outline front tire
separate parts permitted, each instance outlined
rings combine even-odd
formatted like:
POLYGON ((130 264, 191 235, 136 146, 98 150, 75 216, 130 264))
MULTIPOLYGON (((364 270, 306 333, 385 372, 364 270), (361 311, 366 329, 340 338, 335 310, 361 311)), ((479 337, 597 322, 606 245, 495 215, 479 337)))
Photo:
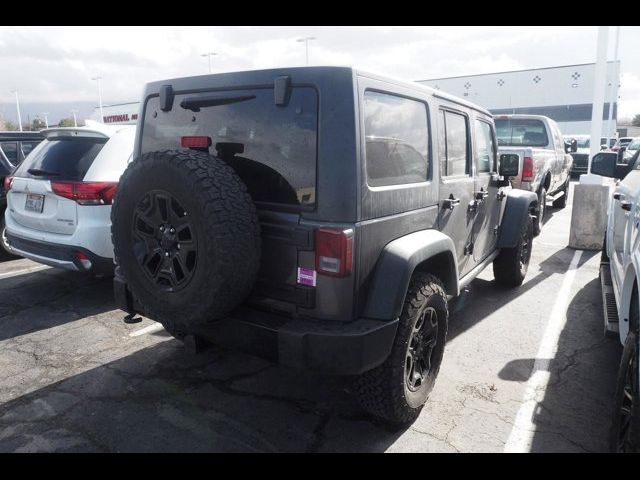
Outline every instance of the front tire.
POLYGON ((419 415, 435 383, 443 357, 448 323, 448 309, 446 293, 440 280, 431 274, 416 273, 412 279, 405 300, 391 354, 383 364, 361 375, 356 382, 356 392, 361 406, 372 415, 394 426, 402 426, 413 422, 419 415))
POLYGON ((533 236, 533 218, 529 215, 527 220, 522 227, 521 234, 515 247, 511 248, 503 248, 493 262, 494 277, 498 283, 512 287, 520 286, 522 284, 527 272, 531 255, 533 236))
POLYGON ((615 453, 640 453, 640 417, 639 370, 639 358, 638 334, 637 330, 629 332, 625 342, 617 382, 610 441, 610 452, 615 453))
POLYGON ((562 189, 564 193, 564 195, 553 202, 553 207, 556 208, 562 209, 566 207, 568 198, 569 190, 569 184, 570 180, 568 177, 562 189))

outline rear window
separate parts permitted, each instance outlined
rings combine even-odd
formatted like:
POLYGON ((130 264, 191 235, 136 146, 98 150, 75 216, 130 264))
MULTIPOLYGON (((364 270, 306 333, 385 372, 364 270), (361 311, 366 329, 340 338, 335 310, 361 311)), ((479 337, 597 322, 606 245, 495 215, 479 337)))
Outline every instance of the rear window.
POLYGON ((640 139, 636 140, 635 140, 630 143, 627 148, 629 150, 636 150, 640 149, 640 139))
POLYGON ((316 200, 316 176, 318 99, 315 89, 308 87, 297 87, 292 89, 288 103, 284 106, 275 105, 273 89, 260 89, 224 91, 176 95, 171 112, 161 112, 158 97, 149 98, 146 107, 142 135, 141 153, 170 149, 181 149, 181 136, 208 136, 211 140, 210 154, 219 156, 236 171, 245 184, 254 201, 266 203, 306 207, 314 207, 316 200), (193 109, 185 108, 191 104, 193 109))
POLYGON ((429 135, 427 109, 425 103, 397 96, 368 90, 364 96, 364 115, 365 125, 367 177, 369 186, 383 186, 426 182, 429 174, 429 135))
POLYGON ((540 120, 532 119, 495 119, 495 123, 499 146, 521 146, 542 147, 548 145, 549 141, 544 123, 540 120))
POLYGON ((98 154, 108 139, 104 138, 69 137, 55 137, 57 138, 46 139, 38 145, 16 171, 15 175, 19 177, 70 180, 82 180, 98 154))

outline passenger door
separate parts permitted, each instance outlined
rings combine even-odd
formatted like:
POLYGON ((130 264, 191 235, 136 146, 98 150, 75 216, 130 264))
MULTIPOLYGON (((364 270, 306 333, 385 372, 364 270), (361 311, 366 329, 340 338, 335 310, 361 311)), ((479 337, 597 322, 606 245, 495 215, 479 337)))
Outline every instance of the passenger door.
POLYGON ((473 235, 474 241, 473 253, 476 264, 480 262, 496 248, 497 236, 503 202, 503 197, 500 193, 501 189, 498 184, 497 165, 496 159, 497 153, 497 144, 493 124, 477 117, 474 121, 474 151, 473 155, 475 167, 475 201, 476 215, 474 223, 473 235))
POLYGON ((613 222, 612 229, 612 247, 608 250, 612 252, 610 260, 612 264, 612 270, 619 289, 622 285, 625 273, 625 265, 629 265, 631 253, 634 249, 632 232, 640 227, 640 212, 638 208, 638 199, 640 195, 640 171, 636 168, 640 165, 636 164, 617 186, 614 192, 611 213, 613 222))
POLYGON ((449 236, 455 244, 460 277, 473 268, 474 264, 472 255, 473 249, 473 223, 476 216, 472 206, 474 202, 474 184, 473 171, 470 160, 471 147, 469 117, 462 112, 449 109, 441 109, 438 113, 438 153, 440 173, 440 199, 439 222, 441 231, 449 236))

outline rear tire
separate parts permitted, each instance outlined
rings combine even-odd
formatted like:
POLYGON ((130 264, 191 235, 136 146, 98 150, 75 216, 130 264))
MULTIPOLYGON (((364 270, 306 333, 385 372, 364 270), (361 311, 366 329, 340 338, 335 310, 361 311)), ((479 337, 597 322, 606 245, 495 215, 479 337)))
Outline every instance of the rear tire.
POLYGON ((493 262, 493 270, 496 281, 501 284, 512 287, 520 286, 522 284, 527 272, 532 250, 533 232, 533 219, 528 215, 528 219, 522 227, 521 234, 515 247, 511 248, 503 248, 493 262))
POLYGON ((564 193, 561 197, 555 200, 554 200, 553 204, 552 204, 554 208, 557 208, 562 209, 566 207, 568 198, 569 188, 569 184, 570 180, 568 177, 561 191, 565 192, 564 193))
POLYGON ((533 235, 537 237, 541 233, 543 226, 544 217, 546 209, 546 196, 547 192, 545 188, 542 186, 538 194, 538 209, 536 218, 533 227, 533 235))
POLYGON ((112 210, 112 235, 117 262, 130 290, 148 317, 161 322, 172 335, 180 339, 200 326, 225 317, 248 296, 254 284, 260 262, 261 241, 259 224, 254 204, 244 185, 231 167, 219 159, 203 152, 185 151, 150 152, 131 163, 122 176, 112 210))
POLYGON ((4 210, 0 215, 0 259, 16 259, 21 257, 16 255, 11 252, 6 235, 6 229, 4 215, 4 210))
POLYGON ((419 415, 435 383, 443 357, 448 323, 448 312, 447 297, 441 281, 433 275, 421 273, 415 273, 412 279, 405 300, 391 354, 383 364, 361 375, 356 382, 356 390, 359 402, 364 409, 372 415, 393 426, 403 426, 413 422, 419 415))

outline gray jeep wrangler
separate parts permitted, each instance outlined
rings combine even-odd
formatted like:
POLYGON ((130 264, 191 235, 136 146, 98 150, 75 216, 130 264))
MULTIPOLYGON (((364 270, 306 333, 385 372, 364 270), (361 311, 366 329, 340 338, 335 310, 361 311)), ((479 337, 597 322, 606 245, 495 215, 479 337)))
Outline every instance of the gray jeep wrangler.
POLYGON ((123 175, 112 207, 112 233, 117 265, 114 286, 118 306, 131 316, 138 312, 163 324, 170 334, 193 345, 204 339, 270 357, 283 364, 312 371, 357 376, 355 392, 365 410, 395 425, 414 421, 432 389, 441 364, 446 341, 449 297, 454 297, 490 263, 498 283, 519 286, 526 273, 532 246, 532 214, 538 207, 535 193, 510 189, 509 177, 518 174, 518 158, 508 155, 498 161, 493 119, 489 112, 471 103, 420 85, 340 67, 311 67, 231 73, 175 79, 148 84, 144 92, 133 160, 123 175))

